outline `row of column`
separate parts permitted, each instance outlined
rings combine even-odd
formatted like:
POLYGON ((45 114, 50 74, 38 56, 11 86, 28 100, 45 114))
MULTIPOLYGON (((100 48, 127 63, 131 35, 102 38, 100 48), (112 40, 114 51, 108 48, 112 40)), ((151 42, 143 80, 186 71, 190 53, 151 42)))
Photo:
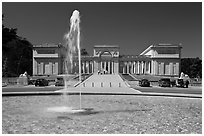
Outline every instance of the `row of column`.
POLYGON ((114 62, 112 61, 102 61, 98 63, 100 64, 99 65, 98 70, 102 72, 105 70, 106 73, 110 74, 114 73, 114 62))
POLYGON ((88 73, 87 74, 95 72, 94 71, 94 66, 93 61, 82 61, 81 70, 82 70, 82 74, 88 73))
POLYGON ((149 61, 132 61, 130 62, 124 62, 123 69, 122 73, 124 74, 126 73, 130 74, 128 73, 133 74, 150 74, 151 72, 151 62, 149 61))

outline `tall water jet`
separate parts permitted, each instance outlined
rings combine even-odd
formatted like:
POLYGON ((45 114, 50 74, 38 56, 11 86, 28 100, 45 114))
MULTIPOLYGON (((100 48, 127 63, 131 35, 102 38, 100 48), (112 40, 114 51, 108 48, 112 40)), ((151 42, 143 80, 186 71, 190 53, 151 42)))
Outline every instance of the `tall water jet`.
POLYGON ((73 68, 73 62, 74 56, 77 52, 78 54, 79 72, 79 82, 80 84, 82 80, 81 77, 81 59, 80 40, 80 19, 79 12, 78 10, 74 10, 70 19, 70 28, 67 34, 64 35, 65 42, 64 46, 65 48, 64 52, 65 58, 64 62, 65 68, 64 82, 65 84, 64 88, 62 92, 63 93, 64 101, 65 106, 59 107, 54 107, 48 108, 48 111, 59 112, 68 112, 72 113, 81 112, 87 111, 85 109, 81 109, 81 84, 80 87, 80 94, 79 109, 73 109, 72 107, 68 107, 68 99, 67 94, 68 90, 69 72, 73 73, 72 72, 73 68))
POLYGON ((74 10, 70 19, 70 29, 68 33, 64 36, 65 41, 66 41, 64 46, 65 48, 65 63, 64 61, 65 67, 65 73, 64 78, 65 86, 62 92, 63 92, 63 95, 66 102, 67 100, 67 94, 69 75, 68 75, 71 70, 72 73, 73 65, 73 60, 75 53, 78 53, 79 72, 79 76, 80 92, 80 100, 79 109, 66 106, 69 104, 65 102, 65 106, 57 107, 51 107, 47 109, 48 111, 53 112, 57 112, 76 113, 86 113, 90 114, 92 112, 93 108, 81 108, 81 84, 82 80, 81 75, 81 58, 80 39, 80 18, 79 11, 75 10, 74 10))
MULTIPOLYGON (((79 81, 81 84, 81 58, 80 41, 80 17, 79 12, 78 10, 74 10, 70 19, 70 29, 68 33, 64 36, 66 43, 65 42, 65 47, 67 51, 66 57, 65 61, 66 59, 65 65, 66 63, 66 70, 68 75, 69 68, 68 61, 70 62, 70 66, 71 72, 73 69, 73 56, 76 52, 77 50, 78 54, 79 71, 79 81)), ((81 108, 81 85, 80 87, 80 110, 81 108)), ((65 89, 67 89, 67 80, 65 80, 65 89)))

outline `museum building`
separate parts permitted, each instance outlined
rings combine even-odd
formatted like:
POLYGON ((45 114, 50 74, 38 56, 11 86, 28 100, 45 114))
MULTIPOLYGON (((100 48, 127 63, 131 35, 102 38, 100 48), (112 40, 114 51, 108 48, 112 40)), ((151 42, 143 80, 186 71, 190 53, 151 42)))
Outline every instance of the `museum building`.
MULTIPOLYGON (((143 74, 167 76, 179 76, 180 71, 181 51, 181 45, 177 44, 155 44, 151 45, 141 53, 138 55, 120 55, 119 49, 120 50, 119 46, 115 45, 95 45, 93 51, 93 56, 81 56, 81 71, 84 75, 85 73, 89 74, 91 73, 96 74, 99 72, 104 72, 104 70, 106 74, 124 73, 122 74, 143 74)), ((65 58, 64 49, 63 45, 59 44, 43 44, 39 45, 33 45, 33 75, 57 75, 67 73, 65 66, 65 58)), ((68 73, 78 73, 78 58, 74 56, 73 63, 73 68, 68 73)))

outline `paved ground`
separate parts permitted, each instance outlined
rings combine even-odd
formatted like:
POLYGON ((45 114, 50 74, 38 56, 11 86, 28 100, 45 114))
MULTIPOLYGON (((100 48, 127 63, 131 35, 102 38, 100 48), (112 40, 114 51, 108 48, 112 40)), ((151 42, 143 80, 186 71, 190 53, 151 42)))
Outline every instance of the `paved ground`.
MULTIPOLYGON (((82 94, 110 95, 135 95, 154 96, 160 96, 183 97, 198 98, 202 98, 202 88, 200 87, 178 88, 171 88, 151 87, 136 87, 136 89, 125 87, 116 88, 96 87, 90 88, 92 87, 86 88, 88 87, 83 88, 82 86, 81 91, 82 94)), ((2 92, 3 96, 7 96, 24 95, 51 95, 60 94, 64 91, 63 88, 64 87, 54 87, 56 86, 42 87, 28 86, 26 87, 4 87, 2 88, 2 92)), ((71 93, 72 94, 79 94, 80 90, 80 88, 76 88, 78 87, 74 88, 68 88, 67 92, 71 93)))
POLYGON ((66 90, 63 89, 55 91, 56 92, 64 92, 62 91, 71 92, 79 92, 81 91, 83 93, 106 93, 115 94, 119 93, 122 94, 120 93, 127 94, 137 94, 141 93, 141 92, 135 89, 126 87, 116 87, 118 88, 108 87, 110 88, 104 87, 105 88, 101 87, 83 87, 79 88, 81 87, 77 87, 75 88, 69 88, 66 90))
POLYGON ((35 87, 34 85, 31 85, 27 86, 11 86, 3 87, 2 90, 3 93, 10 92, 40 92, 47 91, 51 92, 61 89, 63 89, 63 87, 48 86, 46 87, 35 87))
POLYGON ((138 87, 133 87, 143 93, 153 93, 151 92, 156 93, 169 93, 184 94, 198 94, 202 95, 202 87, 198 87, 190 86, 189 88, 185 88, 171 87, 172 88, 166 87, 156 87, 158 86, 150 87, 144 87, 136 86, 138 87))

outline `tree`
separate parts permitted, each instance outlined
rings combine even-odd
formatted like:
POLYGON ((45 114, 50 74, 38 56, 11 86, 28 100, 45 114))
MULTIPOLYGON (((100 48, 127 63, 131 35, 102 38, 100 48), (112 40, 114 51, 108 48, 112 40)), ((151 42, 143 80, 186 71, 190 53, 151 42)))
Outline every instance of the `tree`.
POLYGON ((201 61, 198 57, 196 58, 182 58, 181 61, 181 71, 184 72, 184 73, 189 75, 189 77, 193 78, 202 77, 202 59, 201 61))
POLYGON ((84 56, 88 56, 89 55, 87 51, 85 51, 87 50, 83 48, 82 50, 81 48, 81 55, 84 56))
MULTIPOLYGON (((19 76, 20 73, 24 73, 26 70, 28 74, 32 74, 32 44, 24 38, 18 36, 17 33, 17 29, 12 28, 8 28, 4 26, 4 23, 2 26, 2 73, 3 77, 19 76)), ((3 14, 2 18, 4 19, 4 15, 3 14)))

